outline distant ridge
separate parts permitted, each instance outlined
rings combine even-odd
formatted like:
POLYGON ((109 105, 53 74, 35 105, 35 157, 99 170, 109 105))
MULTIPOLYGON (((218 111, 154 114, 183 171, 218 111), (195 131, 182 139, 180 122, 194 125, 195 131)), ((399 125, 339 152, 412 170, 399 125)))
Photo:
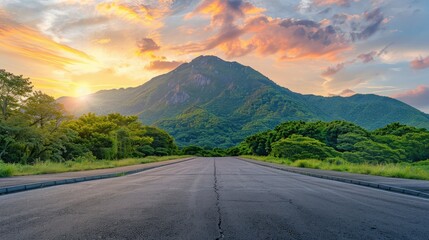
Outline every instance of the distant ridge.
POLYGON ((78 115, 88 112, 103 114, 114 112, 131 115, 138 115, 143 123, 158 126, 166 130, 175 137, 179 145, 197 144, 202 146, 219 147, 228 147, 234 145, 250 134, 273 128, 281 122, 293 120, 317 121, 347 120, 368 129, 376 129, 393 122, 397 122, 423 128, 429 128, 429 115, 395 99, 371 94, 367 95, 358 94, 348 97, 335 96, 327 97, 298 94, 278 85, 260 73, 250 67, 242 65, 236 62, 227 62, 215 56, 200 56, 188 63, 184 63, 171 72, 158 76, 138 87, 112 90, 105 90, 89 95, 87 100, 78 100, 74 98, 64 97, 57 99, 72 113, 78 115))

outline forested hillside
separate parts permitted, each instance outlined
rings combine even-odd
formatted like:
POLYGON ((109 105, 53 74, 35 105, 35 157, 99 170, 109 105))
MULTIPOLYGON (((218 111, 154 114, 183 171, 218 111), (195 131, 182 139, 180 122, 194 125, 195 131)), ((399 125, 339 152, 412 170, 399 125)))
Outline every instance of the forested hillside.
POLYGON ((140 120, 145 124, 158 126, 174 136, 179 146, 196 145, 211 147, 230 147, 240 142, 249 135, 273 128, 282 122, 302 120, 307 121, 324 121, 343 120, 352 122, 369 130, 373 130, 394 122, 398 122, 417 127, 429 128, 429 116, 406 104, 390 98, 373 95, 356 95, 349 97, 325 97, 299 94, 279 86, 263 75, 251 68, 235 62, 228 62, 214 56, 201 56, 188 63, 183 64, 171 72, 154 78, 141 86, 134 88, 101 91, 88 96, 84 102, 71 98, 62 98, 58 101, 65 104, 68 110, 78 115, 88 112, 94 112, 98 114, 105 114, 117 112, 127 115, 138 115, 140 120))

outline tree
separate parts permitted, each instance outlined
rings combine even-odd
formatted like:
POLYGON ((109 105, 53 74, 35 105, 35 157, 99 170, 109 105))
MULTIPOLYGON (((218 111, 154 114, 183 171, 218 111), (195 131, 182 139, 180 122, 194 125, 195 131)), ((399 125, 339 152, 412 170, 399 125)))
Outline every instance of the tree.
POLYGON ((1 112, 3 120, 7 119, 13 110, 17 110, 16 109, 20 101, 21 101, 30 94, 32 90, 32 86, 29 78, 25 78, 21 75, 15 75, 10 73, 3 69, 0 69, 0 96, 1 112))
POLYGON ((55 130, 59 124, 65 117, 64 109, 60 104, 56 102, 54 98, 48 95, 43 93, 40 91, 36 91, 26 100, 23 108, 25 114, 29 117, 30 121, 30 126, 35 126, 43 128, 49 123, 53 123, 55 130))
POLYGON ((272 150, 271 155, 277 157, 283 157, 288 158, 292 160, 305 159, 309 158, 323 160, 329 157, 332 157, 340 155, 334 149, 319 141, 315 139, 298 135, 293 135, 288 138, 280 140, 272 144, 272 150))
POLYGON ((156 150, 156 149, 160 148, 167 149, 166 151, 167 151, 169 155, 174 154, 178 151, 178 149, 174 141, 174 138, 166 132, 165 131, 155 127, 147 126, 142 126, 143 130, 145 131, 144 135, 153 138, 153 142, 149 145, 156 150))
POLYGON ((399 162, 405 159, 404 152, 406 152, 402 149, 398 149, 392 150, 389 146, 385 144, 379 143, 369 140, 365 141, 359 142, 354 145, 354 146, 357 151, 362 157, 366 161, 373 163, 399 162))
POLYGON ((160 155, 169 155, 177 152, 177 147, 174 143, 174 139, 164 131, 153 127, 144 126, 139 122, 137 116, 125 116, 118 114, 110 114, 106 116, 97 116, 93 113, 89 113, 78 118, 64 123, 64 127, 68 128, 77 133, 78 137, 73 140, 75 144, 84 146, 84 148, 89 149, 94 156, 98 159, 114 159, 131 157, 135 156, 160 155))
POLYGON ((182 149, 182 153, 185 155, 195 155, 202 156, 204 152, 204 149, 201 147, 193 145, 189 146, 187 146, 182 149))
POLYGON ((346 151, 355 151, 355 147, 354 145, 359 142, 368 140, 368 138, 359 134, 351 132, 351 133, 342 134, 338 136, 337 140, 337 144, 336 149, 343 152, 346 151))

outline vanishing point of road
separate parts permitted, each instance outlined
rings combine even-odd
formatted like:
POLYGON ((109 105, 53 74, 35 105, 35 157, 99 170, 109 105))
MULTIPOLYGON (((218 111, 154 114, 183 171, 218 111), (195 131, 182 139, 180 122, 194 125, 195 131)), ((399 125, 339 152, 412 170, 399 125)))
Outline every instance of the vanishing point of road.
POLYGON ((149 170, 139 173, 116 178, 65 185, 0 196, 0 239, 194 239, 339 239, 429 239, 429 200, 361 186, 301 175, 261 166, 234 158, 198 158, 191 160, 149 170))

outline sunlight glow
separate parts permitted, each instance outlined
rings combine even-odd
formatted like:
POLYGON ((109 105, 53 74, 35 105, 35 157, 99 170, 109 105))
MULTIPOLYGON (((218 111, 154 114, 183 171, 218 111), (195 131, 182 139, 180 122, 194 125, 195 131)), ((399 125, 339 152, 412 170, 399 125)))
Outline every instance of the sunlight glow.
POLYGON ((75 90, 75 95, 80 98, 82 98, 90 94, 91 92, 91 90, 89 86, 87 85, 79 85, 75 90))

